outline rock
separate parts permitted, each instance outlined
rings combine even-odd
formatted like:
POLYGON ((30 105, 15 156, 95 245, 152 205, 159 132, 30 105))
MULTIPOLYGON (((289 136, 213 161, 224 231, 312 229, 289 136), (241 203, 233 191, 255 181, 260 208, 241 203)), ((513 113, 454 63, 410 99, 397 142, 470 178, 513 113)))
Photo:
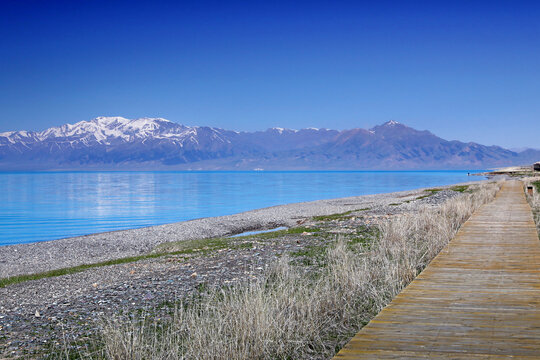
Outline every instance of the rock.
POLYGON ((35 314, 36 319, 37 318, 41 317, 41 315, 39 311, 40 310, 36 310, 34 316, 35 314))

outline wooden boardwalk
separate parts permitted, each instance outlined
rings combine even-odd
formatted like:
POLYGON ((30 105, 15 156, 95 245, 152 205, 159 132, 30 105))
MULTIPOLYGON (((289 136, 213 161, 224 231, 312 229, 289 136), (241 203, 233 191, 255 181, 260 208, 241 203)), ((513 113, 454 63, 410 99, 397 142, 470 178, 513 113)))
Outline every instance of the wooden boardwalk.
POLYGON ((334 359, 516 359, 540 359, 540 244, 529 206, 525 199, 521 181, 507 181, 494 201, 481 207, 463 226, 451 242, 411 284, 407 287, 342 349, 334 359))

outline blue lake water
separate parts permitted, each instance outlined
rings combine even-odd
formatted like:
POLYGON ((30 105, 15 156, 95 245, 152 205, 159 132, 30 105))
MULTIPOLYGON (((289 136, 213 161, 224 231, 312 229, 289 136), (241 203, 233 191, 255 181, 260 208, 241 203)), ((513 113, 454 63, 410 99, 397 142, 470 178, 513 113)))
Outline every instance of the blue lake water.
POLYGON ((467 177, 467 171, 421 171, 399 172, 373 171, 319 171, 277 172, 263 171, 229 172, 54 172, 0 173, 0 245, 35 242, 108 231, 162 224, 198 218, 231 214, 258 208, 288 203, 398 191, 422 187, 430 187, 483 179, 477 176, 467 177))

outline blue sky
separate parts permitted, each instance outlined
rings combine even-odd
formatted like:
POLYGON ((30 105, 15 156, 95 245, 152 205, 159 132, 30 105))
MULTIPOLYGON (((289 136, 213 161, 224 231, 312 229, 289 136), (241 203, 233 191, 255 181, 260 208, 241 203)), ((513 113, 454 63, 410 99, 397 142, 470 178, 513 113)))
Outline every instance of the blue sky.
POLYGON ((393 119, 419 129, 427 129, 444 138, 514 147, 540 147, 540 7, 538 2, 479 2, 439 1, 411 2, 311 1, 307 2, 159 1, 146 2, 1 0, 0 9, 0 130, 37 130, 101 116, 149 117, 158 116, 189 125, 206 125, 238 130, 259 130, 274 126, 289 127, 366 128, 393 119))

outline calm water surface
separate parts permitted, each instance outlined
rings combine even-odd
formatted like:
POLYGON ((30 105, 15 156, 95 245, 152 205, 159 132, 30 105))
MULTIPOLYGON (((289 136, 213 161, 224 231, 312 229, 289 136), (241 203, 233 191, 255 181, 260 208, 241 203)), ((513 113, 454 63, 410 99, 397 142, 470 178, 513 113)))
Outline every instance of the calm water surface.
POLYGON ((0 245, 41 241, 108 231, 155 225, 198 218, 231 214, 258 208, 287 203, 398 191, 422 187, 428 187, 484 179, 476 176, 468 177, 466 171, 392 172, 322 172, 281 172, 253 171, 249 172, 56 172, 0 173, 0 245))

